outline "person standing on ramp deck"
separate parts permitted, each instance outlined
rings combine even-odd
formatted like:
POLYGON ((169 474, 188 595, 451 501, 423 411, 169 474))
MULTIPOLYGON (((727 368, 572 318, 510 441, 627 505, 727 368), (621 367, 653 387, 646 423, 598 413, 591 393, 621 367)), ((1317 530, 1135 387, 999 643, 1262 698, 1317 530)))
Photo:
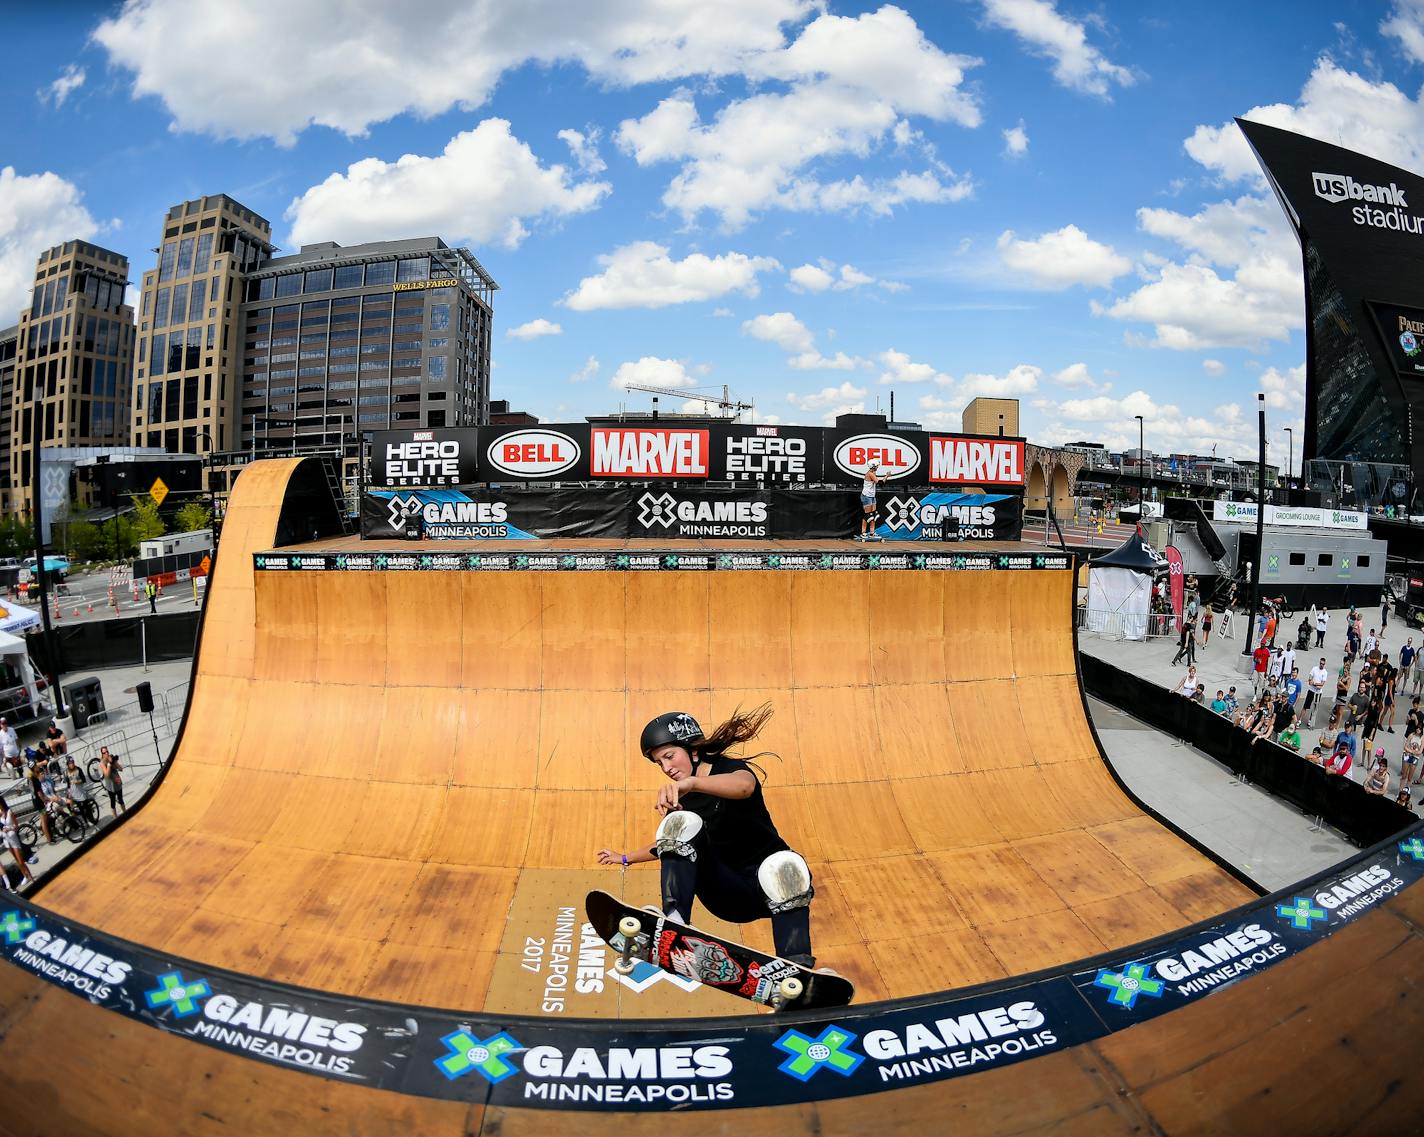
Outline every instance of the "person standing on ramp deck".
POLYGON ((878 483, 880 478, 878 461, 871 461, 866 470, 860 496, 860 502, 862 509, 861 530, 859 536, 860 540, 875 540, 874 527, 876 511, 876 498, 878 483))
POLYGON ((654 808, 662 817, 652 845, 621 853, 606 848, 598 852, 599 864, 624 865, 660 860, 663 915, 673 922, 688 924, 695 897, 717 918, 739 924, 770 918, 776 955, 806 968, 814 968, 810 931, 810 904, 815 892, 805 859, 791 849, 777 831, 764 801, 759 770, 746 760, 726 755, 729 747, 754 739, 772 713, 769 703, 746 714, 736 713, 707 737, 694 717, 684 712, 667 712, 650 721, 642 732, 639 745, 645 757, 660 767, 670 783, 659 790, 654 808))

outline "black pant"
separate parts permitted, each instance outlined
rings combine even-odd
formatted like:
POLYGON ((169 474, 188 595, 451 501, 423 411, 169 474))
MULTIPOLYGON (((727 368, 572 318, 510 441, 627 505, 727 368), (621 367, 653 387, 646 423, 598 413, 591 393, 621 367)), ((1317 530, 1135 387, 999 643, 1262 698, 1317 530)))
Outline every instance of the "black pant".
POLYGON ((715 855, 704 828, 690 843, 695 854, 695 860, 670 849, 660 856, 662 902, 664 913, 677 911, 685 921, 690 921, 694 897, 702 902, 711 914, 722 920, 740 924, 770 918, 776 954, 783 958, 811 955, 809 905, 773 914, 757 879, 755 867, 734 867, 715 855))
POLYGON ((1321 630, 1316 630, 1316 639, 1315 644, 1316 648, 1322 648, 1325 635, 1325 631, 1321 630))

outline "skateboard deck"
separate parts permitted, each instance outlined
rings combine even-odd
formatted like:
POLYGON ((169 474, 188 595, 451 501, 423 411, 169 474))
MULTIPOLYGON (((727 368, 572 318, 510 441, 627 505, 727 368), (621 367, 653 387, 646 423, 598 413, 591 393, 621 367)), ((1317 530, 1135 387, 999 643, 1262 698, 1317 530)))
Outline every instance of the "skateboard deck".
POLYGON ((631 906, 604 891, 591 891, 586 898, 586 913, 591 926, 620 956, 619 963, 641 959, 670 973, 695 980, 703 985, 778 1010, 798 1010, 847 1005, 854 998, 854 986, 847 978, 812 970, 699 929, 668 920, 659 913, 631 906), (619 926, 627 918, 637 921, 638 929, 630 939, 619 926))

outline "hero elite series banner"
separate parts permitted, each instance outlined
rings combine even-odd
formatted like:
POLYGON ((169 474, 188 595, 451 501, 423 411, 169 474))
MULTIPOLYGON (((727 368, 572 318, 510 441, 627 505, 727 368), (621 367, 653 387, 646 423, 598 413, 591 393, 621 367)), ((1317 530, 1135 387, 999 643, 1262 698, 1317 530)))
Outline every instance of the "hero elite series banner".
POLYGON ((374 539, 535 539, 568 536, 786 539, 844 538, 860 530, 859 492, 871 462, 878 468, 876 532, 886 540, 1016 540, 1022 531, 1025 440, 1015 438, 731 424, 684 426, 559 424, 533 426, 386 431, 374 433, 368 485, 362 504, 362 537, 374 539))

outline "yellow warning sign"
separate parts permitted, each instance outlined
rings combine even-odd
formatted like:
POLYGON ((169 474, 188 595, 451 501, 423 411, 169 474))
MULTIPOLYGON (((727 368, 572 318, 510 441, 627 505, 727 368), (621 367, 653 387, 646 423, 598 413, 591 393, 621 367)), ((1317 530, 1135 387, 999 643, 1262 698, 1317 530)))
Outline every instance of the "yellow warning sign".
POLYGON ((161 505, 164 500, 169 493, 169 489, 164 481, 160 478, 156 478, 150 489, 150 495, 156 505, 161 505))

